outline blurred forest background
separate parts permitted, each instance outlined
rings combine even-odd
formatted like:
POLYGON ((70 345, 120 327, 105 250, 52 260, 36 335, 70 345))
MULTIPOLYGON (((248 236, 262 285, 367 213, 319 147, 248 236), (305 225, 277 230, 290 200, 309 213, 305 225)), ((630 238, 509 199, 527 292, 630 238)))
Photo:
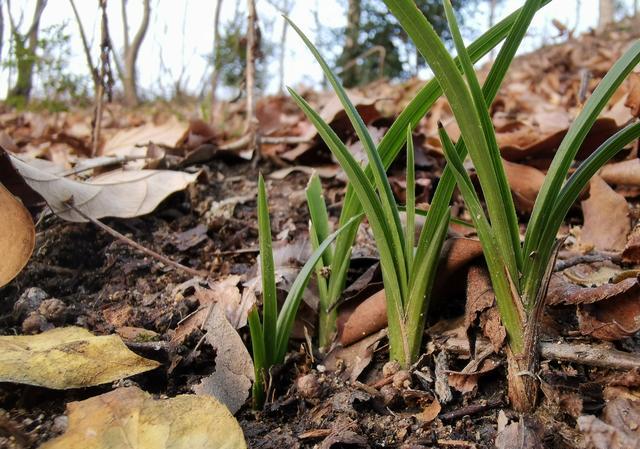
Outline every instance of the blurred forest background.
MULTIPOLYGON (((7 106, 42 107, 52 110, 65 109, 72 105, 90 105, 99 93, 130 106, 158 99, 173 101, 197 101, 203 115, 208 116, 217 99, 234 100, 247 95, 246 63, 250 39, 252 64, 251 96, 282 92, 286 84, 304 85, 316 89, 324 88, 322 77, 296 36, 291 36, 282 15, 291 16, 314 41, 348 87, 364 85, 383 78, 392 82, 413 77, 429 78, 428 69, 396 21, 389 16, 381 0, 339 0, 298 2, 290 0, 186 0, 181 2, 164 0, 0 0, 1 69, 0 84, 7 106)), ((527 43, 526 50, 573 38, 577 33, 603 27, 612 22, 637 13, 638 0, 565 0, 549 7, 527 43)), ((476 37, 521 3, 516 0, 454 0, 468 38, 476 37)), ((446 40, 447 30, 440 0, 421 0, 416 3, 446 40)))

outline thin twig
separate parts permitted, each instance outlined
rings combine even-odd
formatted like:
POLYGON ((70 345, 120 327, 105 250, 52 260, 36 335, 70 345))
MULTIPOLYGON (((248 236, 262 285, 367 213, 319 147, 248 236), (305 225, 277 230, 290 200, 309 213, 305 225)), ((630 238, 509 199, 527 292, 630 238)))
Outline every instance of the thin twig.
POLYGON ((87 215, 70 202, 68 202, 69 207, 79 214, 81 216, 122 242, 147 255, 158 260, 163 263, 174 268, 185 272, 193 276, 201 276, 206 277, 210 274, 205 271, 198 270, 190 268, 172 260, 165 256, 143 246, 122 234, 98 220, 87 215))
POLYGON ((438 418, 444 421, 454 420, 459 419, 465 416, 477 414, 502 405, 502 401, 498 400, 495 400, 484 403, 474 404, 464 407, 448 412, 440 414, 438 418))
POLYGON ((583 365, 605 368, 620 370, 640 369, 640 356, 630 353, 621 351, 614 349, 581 343, 577 344, 562 342, 543 342, 539 344, 540 354, 542 358, 550 360, 556 360, 577 363, 583 365))

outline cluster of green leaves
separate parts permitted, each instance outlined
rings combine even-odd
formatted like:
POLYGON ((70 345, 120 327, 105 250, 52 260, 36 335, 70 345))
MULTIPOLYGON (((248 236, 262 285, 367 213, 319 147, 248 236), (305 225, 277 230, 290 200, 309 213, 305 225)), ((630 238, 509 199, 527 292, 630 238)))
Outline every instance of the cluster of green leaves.
MULTIPOLYGON (((469 46, 468 53, 474 61, 478 60, 498 44, 508 35, 507 40, 496 60, 485 85, 486 101, 491 102, 495 96, 531 19, 536 10, 548 3, 548 1, 536 2, 536 7, 522 14, 520 9, 497 24, 469 46)), ((397 118, 376 149, 384 170, 388 168, 399 152, 406 139, 406 130, 415 126, 442 93, 438 80, 434 79, 425 85, 397 118)), ((330 262, 328 274, 326 299, 322 301, 327 306, 320 309, 320 345, 327 346, 335 329, 335 316, 332 312, 344 286, 349 265, 350 252, 356 235, 357 227, 353 226, 338 237, 330 262)), ((346 222, 362 212, 361 200, 356 192, 354 184, 349 183, 339 221, 339 226, 344 226, 346 222)), ((438 204, 448 203, 455 187, 455 180, 450 169, 446 169, 434 195, 433 203, 438 204)), ((296 26, 292 24, 293 28, 298 32, 319 62, 337 92, 342 91, 341 87, 317 51, 296 26)), ((427 223, 430 235, 434 234, 435 223, 439 223, 443 218, 443 208, 437 208, 427 223)), ((363 170, 368 179, 373 182, 373 169, 371 164, 363 170)), ((350 110, 347 95, 339 95, 346 110, 350 110)), ((464 155, 465 148, 461 143, 459 150, 464 155)), ((355 111, 350 117, 357 122, 355 111)), ((366 129, 358 133, 366 136, 366 129)))
MULTIPOLYGON (((27 47, 27 36, 14 31, 11 35, 11 49, 7 59, 2 62, 2 66, 10 70, 24 71, 25 75, 32 70, 38 83, 36 93, 44 99, 32 106, 38 107, 53 111, 67 110, 69 103, 88 105, 89 91, 89 77, 72 73, 69 64, 71 53, 71 37, 67 30, 69 24, 65 23, 54 25, 42 29, 34 52, 27 47)), ((21 108, 26 106, 25 98, 20 95, 7 97, 7 102, 13 106, 21 108)), ((17 83, 30 81, 29 77, 25 76, 17 78, 17 83)), ((17 92, 22 92, 25 86, 16 85, 13 89, 17 92)))
POLYGON ((272 366, 283 362, 297 311, 301 302, 303 293, 314 271, 324 252, 344 228, 338 230, 324 239, 319 245, 302 268, 292 285, 279 312, 278 305, 269 213, 265 182, 260 174, 258 182, 258 195, 257 208, 262 288, 262 319, 256 305, 250 312, 248 317, 252 346, 255 375, 255 381, 253 385, 253 398, 255 406, 260 407, 264 400, 266 379, 272 366))
MULTIPOLYGON (((536 303, 545 292, 543 282, 552 254, 557 232, 567 212, 593 174, 614 155, 640 135, 640 124, 631 124, 610 138, 587 159, 567 181, 567 175, 577 152, 594 122, 617 88, 628 74, 640 61, 640 43, 634 44, 611 69, 589 99, 562 142, 551 165, 536 201, 523 244, 520 241, 517 218, 488 109, 489 101, 480 86, 470 56, 464 46, 450 2, 445 0, 446 13, 463 70, 463 75, 425 17, 417 11, 411 0, 385 0, 391 10, 414 41, 432 69, 448 100, 461 131, 462 139, 457 143, 466 145, 476 170, 487 209, 486 214, 463 163, 463 156, 441 127, 440 134, 448 164, 451 168, 470 212, 482 244, 501 316, 508 333, 510 347, 515 354, 521 354, 524 349, 525 332, 530 314, 536 303)), ((532 16, 539 5, 539 0, 527 0, 520 16, 532 16)), ((526 29, 519 19, 514 28, 521 26, 526 29)))

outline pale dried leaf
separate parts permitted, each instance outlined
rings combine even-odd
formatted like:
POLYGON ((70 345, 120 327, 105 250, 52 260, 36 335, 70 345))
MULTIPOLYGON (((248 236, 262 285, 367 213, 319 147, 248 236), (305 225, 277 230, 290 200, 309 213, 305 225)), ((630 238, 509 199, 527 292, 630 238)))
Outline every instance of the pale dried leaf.
POLYGON ((2 262, 0 265, 0 288, 8 283, 24 268, 30 257, 35 244, 35 228, 30 214, 18 199, 13 196, 0 182, 0 228, 0 254, 2 254, 2 262))
POLYGON ((73 201, 74 206, 90 217, 95 219, 106 217, 130 218, 150 213, 170 194, 182 190, 195 181, 198 175, 166 170, 114 170, 93 178, 86 182, 76 181, 51 174, 38 169, 11 155, 12 163, 30 187, 41 195, 56 214, 65 220, 77 222, 87 221, 67 205, 68 201, 73 201))
POLYGON ((584 217, 584 224, 580 238, 582 246, 594 247, 600 250, 622 251, 627 241, 627 236, 631 230, 628 205, 624 197, 613 190, 600 177, 594 176, 590 183, 590 195, 588 199, 582 202, 582 206, 584 217))
POLYGON ((40 386, 53 389, 62 389, 79 388, 104 384, 157 368, 159 363, 139 356, 128 349, 118 335, 95 336, 85 329, 77 327, 67 327, 54 329, 37 335, 23 336, 0 336, 0 381, 40 386))
POLYGON ((250 389, 254 378, 254 367, 251 357, 238 333, 228 321, 222 303, 217 303, 214 307, 210 319, 206 322, 204 327, 207 332, 206 339, 216 352, 215 369, 214 373, 202 380, 200 384, 194 386, 193 390, 199 395, 208 395, 214 397, 229 408, 232 413, 237 412, 248 398, 250 389))
POLYGON ((68 404, 69 427, 65 434, 41 445, 40 449, 110 449, 121 448, 144 449, 246 449, 243 433, 238 423, 225 406, 212 398, 192 395, 180 395, 173 398, 157 400, 136 387, 117 389, 108 393, 82 401, 68 404))

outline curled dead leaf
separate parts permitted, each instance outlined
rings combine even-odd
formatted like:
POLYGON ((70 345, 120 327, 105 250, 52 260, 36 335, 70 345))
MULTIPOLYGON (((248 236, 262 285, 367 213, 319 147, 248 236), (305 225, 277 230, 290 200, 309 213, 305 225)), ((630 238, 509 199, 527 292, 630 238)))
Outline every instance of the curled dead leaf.
POLYGON ((30 257, 35 244, 35 228, 30 214, 18 199, 14 196, 0 183, 0 225, 0 252, 3 256, 3 261, 0 265, 0 288, 8 283, 24 268, 30 257))
POLYGON ((243 433, 238 423, 225 406, 212 398, 192 395, 181 395, 173 398, 156 400, 143 391, 135 387, 117 389, 108 393, 82 401, 69 403, 67 407, 69 422, 68 430, 62 435, 42 445, 39 449, 102 449, 121 448, 144 449, 246 449, 243 433))
POLYGON ((594 176, 590 183, 590 195, 588 199, 582 202, 582 206, 584 217, 584 223, 580 237, 581 244, 587 246, 602 250, 622 251, 626 244, 628 235, 631 230, 628 205, 626 199, 621 195, 617 193, 600 177, 594 176))
POLYGON ((232 413, 237 412, 248 398, 250 389, 254 378, 254 366, 250 355, 240 336, 228 320, 222 303, 218 303, 213 306, 213 310, 210 317, 204 324, 207 342, 215 349, 216 353, 214 373, 204 379, 192 389, 199 395, 206 395, 214 397, 229 408, 232 413))
POLYGON ((640 449, 640 428, 637 423, 640 422, 640 401, 634 401, 619 398, 609 402, 605 407, 602 418, 598 420, 597 416, 589 415, 582 416, 577 419, 578 426, 584 436, 589 448, 598 449, 640 449))
POLYGON ((79 388, 104 384, 157 368, 159 363, 139 356, 128 349, 118 335, 95 336, 85 329, 77 327, 67 327, 54 329, 37 335, 21 336, 0 336, 0 381, 39 386, 54 389, 62 389, 79 388))
POLYGON ((30 187, 41 195, 56 214, 65 220, 77 222, 88 221, 69 207, 68 202, 72 200, 75 207, 91 218, 113 217, 130 218, 150 213, 170 194, 183 189, 196 180, 198 174, 190 174, 182 172, 165 170, 114 170, 95 177, 87 182, 76 181, 55 175, 38 169, 16 157, 11 156, 11 162, 30 187))

